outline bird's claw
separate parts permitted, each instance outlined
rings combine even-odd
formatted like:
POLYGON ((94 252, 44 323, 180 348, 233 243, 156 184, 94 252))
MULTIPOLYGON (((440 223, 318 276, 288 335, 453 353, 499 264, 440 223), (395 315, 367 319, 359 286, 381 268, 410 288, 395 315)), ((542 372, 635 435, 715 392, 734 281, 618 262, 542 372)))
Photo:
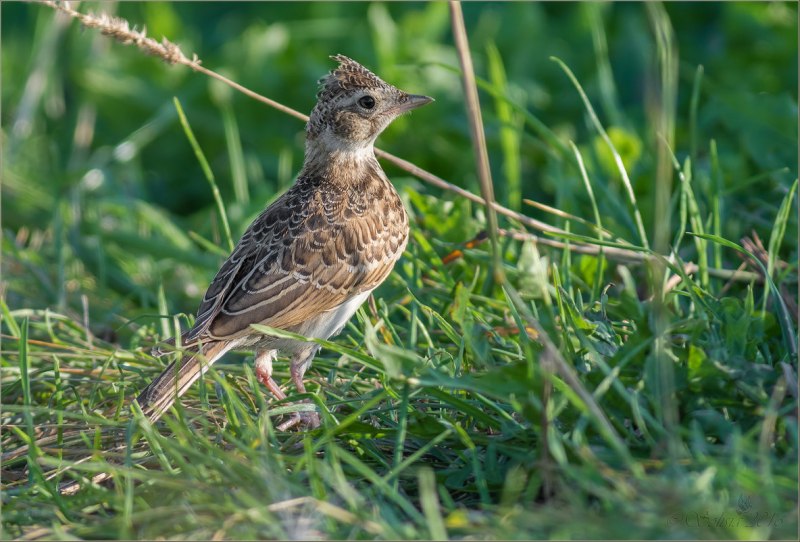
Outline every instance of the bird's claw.
POLYGON ((321 424, 319 415, 316 411, 295 412, 289 419, 277 426, 278 431, 287 431, 298 426, 298 430, 312 430, 318 428, 321 424))

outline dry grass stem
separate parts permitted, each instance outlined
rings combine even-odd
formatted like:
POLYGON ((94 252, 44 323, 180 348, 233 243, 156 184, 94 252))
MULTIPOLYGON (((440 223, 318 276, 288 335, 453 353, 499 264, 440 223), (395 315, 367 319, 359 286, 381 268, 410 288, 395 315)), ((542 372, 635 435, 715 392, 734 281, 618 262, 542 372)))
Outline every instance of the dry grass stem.
MULTIPOLYGON (((503 229, 498 230, 499 235, 521 241, 530 241, 547 246, 586 255, 599 255, 601 251, 607 257, 616 261, 632 263, 642 263, 655 256, 650 253, 600 245, 596 245, 565 242, 538 236, 529 232, 503 229)), ((708 268, 709 275, 714 277, 733 281, 752 282, 763 282, 763 274, 744 270, 744 264, 735 270, 712 268, 708 268)), ((696 271, 699 267, 692 262, 687 262, 684 267, 696 271)))
POLYGON ((460 2, 451 0, 450 4, 451 22, 452 29, 462 71, 462 81, 465 94, 466 105, 478 176, 486 210, 488 231, 491 242, 493 261, 493 272, 498 283, 504 281, 501 258, 497 237, 498 228, 496 210, 494 206, 494 192, 478 94, 476 81, 460 2))

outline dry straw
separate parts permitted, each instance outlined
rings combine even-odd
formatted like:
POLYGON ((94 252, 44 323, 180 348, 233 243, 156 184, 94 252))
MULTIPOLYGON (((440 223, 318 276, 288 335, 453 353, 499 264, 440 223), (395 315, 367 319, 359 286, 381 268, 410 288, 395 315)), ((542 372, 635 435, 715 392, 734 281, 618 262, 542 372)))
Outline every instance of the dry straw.
POLYGON ((462 78, 469 121, 477 170, 486 210, 487 226, 492 248, 493 273, 496 280, 501 283, 505 282, 500 251, 497 239, 498 228, 496 211, 493 207, 494 199, 494 191, 487 150, 476 81, 460 2, 450 0, 451 21, 452 29, 460 64, 462 68, 462 78))

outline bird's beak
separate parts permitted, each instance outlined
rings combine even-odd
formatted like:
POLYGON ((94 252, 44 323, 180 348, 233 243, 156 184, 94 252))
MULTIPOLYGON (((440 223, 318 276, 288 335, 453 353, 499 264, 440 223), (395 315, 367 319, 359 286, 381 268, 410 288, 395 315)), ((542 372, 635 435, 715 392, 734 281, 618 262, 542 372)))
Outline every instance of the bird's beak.
POLYGON ((394 110, 399 114, 418 108, 434 101, 434 99, 430 97, 422 95, 408 95, 408 100, 398 105, 394 110))

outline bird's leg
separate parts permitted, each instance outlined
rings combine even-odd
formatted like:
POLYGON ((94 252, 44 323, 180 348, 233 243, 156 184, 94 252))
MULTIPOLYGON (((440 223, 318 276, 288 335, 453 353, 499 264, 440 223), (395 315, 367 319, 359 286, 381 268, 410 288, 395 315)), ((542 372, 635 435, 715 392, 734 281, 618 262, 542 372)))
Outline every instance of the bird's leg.
MULTIPOLYGON (((303 378, 315 355, 319 348, 319 345, 313 345, 308 349, 303 351, 292 358, 290 365, 290 372, 292 380, 296 387, 299 393, 307 393, 304 385, 303 378)), ((299 419, 294 417, 286 422, 277 427, 280 430, 286 430, 300 423, 311 429, 317 429, 320 425, 320 419, 319 414, 315 411, 298 413, 299 419)), ((302 402, 312 402, 307 399, 302 402)))
POLYGON ((259 381, 269 390, 271 394, 279 400, 283 400, 287 398, 285 394, 271 376, 267 375, 256 370, 256 375, 259 381))
POLYGON ((255 373, 258 380, 279 400, 283 400, 287 397, 277 384, 272 377, 272 363, 277 357, 277 350, 262 350, 256 353, 255 360, 255 373))
MULTIPOLYGON (((279 400, 283 400, 287 397, 272 377, 272 363, 277 357, 277 350, 263 350, 256 353, 255 361, 255 371, 257 379, 270 391, 273 396, 279 400)), ((303 421, 301 415, 295 412, 288 421, 278 426, 279 430, 283 431, 303 421)))

